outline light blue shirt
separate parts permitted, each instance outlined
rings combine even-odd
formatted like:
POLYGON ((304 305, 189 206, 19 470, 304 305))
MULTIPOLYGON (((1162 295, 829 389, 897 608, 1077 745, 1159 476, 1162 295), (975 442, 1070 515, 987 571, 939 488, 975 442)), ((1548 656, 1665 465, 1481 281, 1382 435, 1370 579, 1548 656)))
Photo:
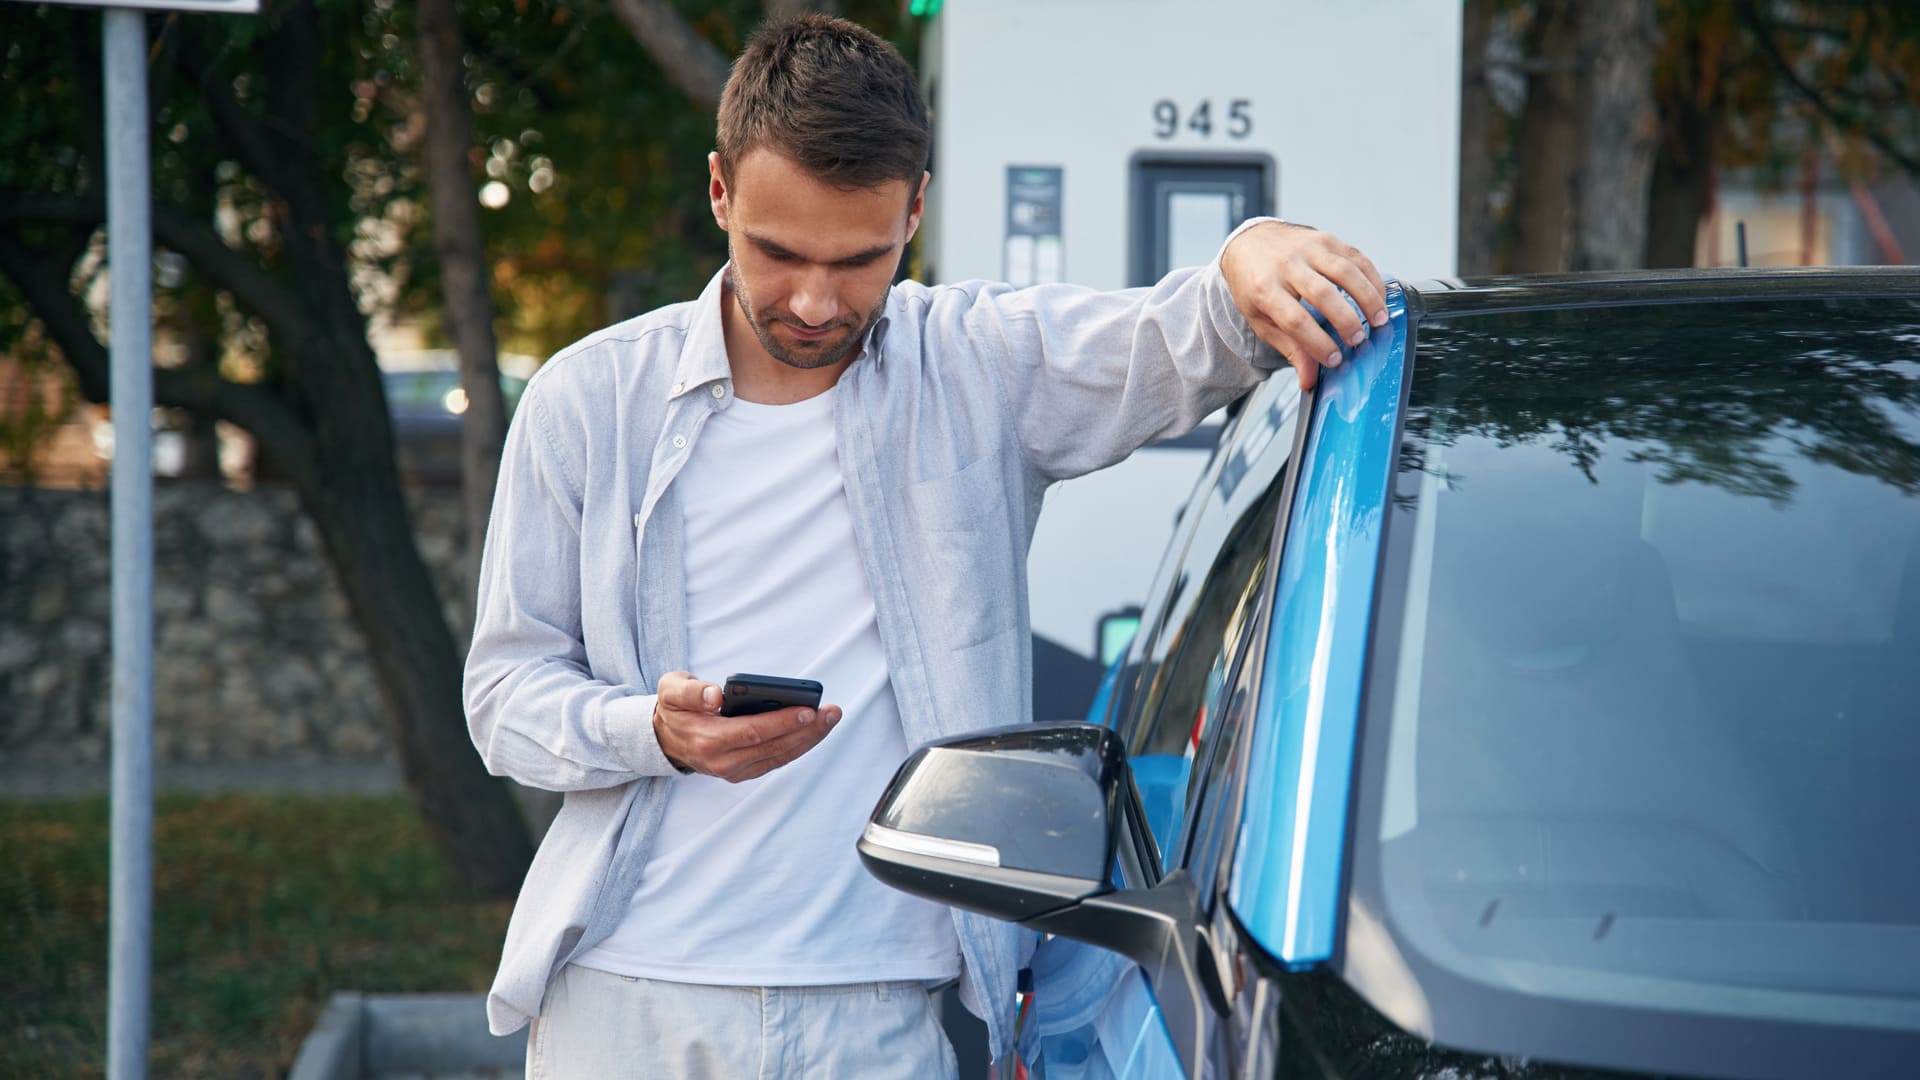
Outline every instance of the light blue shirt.
MULTIPOLYGON (((722 274, 695 301, 666 307, 599 332, 559 353, 529 381, 508 434, 483 559, 464 693, 471 735, 490 772, 566 795, 518 897, 487 1008, 492 1032, 506 1035, 537 1015, 548 981, 568 961, 608 936, 623 916, 661 820, 670 766, 652 731, 655 679, 689 663, 675 480, 707 418, 733 401, 721 320, 722 274)), ((1282 362, 1238 315, 1216 260, 1211 266, 1177 271, 1153 287, 1109 293, 1059 284, 1018 290, 980 282, 932 288, 909 282, 894 286, 863 350, 837 382, 833 424, 860 553, 908 746, 1031 718, 1031 661, 1026 556, 1046 486, 1115 463, 1146 442, 1182 434, 1282 362)), ((1010 1052, 1016 972, 1034 935, 1012 924, 954 910, 963 963, 961 997, 986 1021, 995 1060, 1010 1052)))

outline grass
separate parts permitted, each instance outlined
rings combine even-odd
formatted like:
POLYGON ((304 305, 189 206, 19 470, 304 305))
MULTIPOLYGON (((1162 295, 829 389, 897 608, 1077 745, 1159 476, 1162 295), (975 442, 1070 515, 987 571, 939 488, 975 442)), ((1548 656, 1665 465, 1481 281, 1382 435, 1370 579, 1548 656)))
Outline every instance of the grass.
MULTIPOLYGON (((161 797, 156 808, 150 1076, 280 1077, 290 1068, 299 1045, 333 991, 482 991, 488 986, 498 955, 511 905, 468 896, 452 878, 411 804, 404 797, 223 795, 161 797)), ((105 1069, 110 815, 105 799, 53 803, 0 803, 0 1077, 100 1077, 105 1069)))

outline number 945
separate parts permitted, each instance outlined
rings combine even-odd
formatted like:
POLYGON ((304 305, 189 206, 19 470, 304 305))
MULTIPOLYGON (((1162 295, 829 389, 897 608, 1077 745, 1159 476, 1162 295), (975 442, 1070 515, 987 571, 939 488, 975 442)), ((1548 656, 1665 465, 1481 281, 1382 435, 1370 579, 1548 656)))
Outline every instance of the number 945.
MULTIPOLYGON (((1223 130, 1226 136, 1236 139, 1246 139, 1252 132, 1251 105, 1249 99, 1232 99, 1226 109, 1223 130)), ((1181 109, 1172 99, 1161 99, 1153 105, 1154 135, 1161 139, 1170 139, 1177 135, 1182 125, 1181 109)), ((1203 99, 1186 114, 1184 127, 1203 138, 1211 138, 1215 132, 1210 99, 1203 99)))

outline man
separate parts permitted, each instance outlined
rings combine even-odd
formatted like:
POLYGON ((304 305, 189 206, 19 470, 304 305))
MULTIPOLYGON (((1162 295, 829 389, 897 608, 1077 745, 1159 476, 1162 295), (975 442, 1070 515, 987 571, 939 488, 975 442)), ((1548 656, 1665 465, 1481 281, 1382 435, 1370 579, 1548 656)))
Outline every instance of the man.
POLYGON ((1153 288, 1106 294, 1064 285, 1021 290, 978 282, 938 289, 891 280, 922 213, 929 145, 926 109, 911 70, 888 44, 849 23, 816 15, 762 28, 736 64, 721 103, 709 195, 731 259, 699 298, 616 325, 561 352, 527 386, 508 438, 485 556, 465 693, 473 739, 492 772, 567 794, 520 894, 487 1010, 497 1035, 533 1019, 528 1068, 533 1076, 700 1075, 941 1076, 955 1068, 925 989, 959 977, 963 1001, 985 1020, 996 1060, 1010 1053, 1015 979, 1030 933, 885 889, 862 871, 854 848, 867 814, 910 745, 1031 717, 1025 556, 1046 485, 1114 463, 1147 441, 1183 432, 1250 387, 1285 354, 1306 386, 1341 352, 1301 303, 1308 300, 1352 343, 1385 320, 1383 282, 1363 255, 1327 234, 1271 222, 1242 227, 1213 266, 1177 271, 1153 288), (734 671, 818 679, 831 705, 722 718, 717 683, 734 671))

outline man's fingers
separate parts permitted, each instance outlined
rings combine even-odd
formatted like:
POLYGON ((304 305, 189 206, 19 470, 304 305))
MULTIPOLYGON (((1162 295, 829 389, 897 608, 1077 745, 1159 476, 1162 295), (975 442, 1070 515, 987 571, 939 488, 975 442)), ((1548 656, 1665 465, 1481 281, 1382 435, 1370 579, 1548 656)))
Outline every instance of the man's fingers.
POLYGON ((1333 281, 1316 270, 1309 270, 1298 287, 1301 298, 1314 306, 1332 323, 1336 334, 1346 346, 1356 347, 1365 341, 1368 330, 1367 323, 1333 281))
POLYGON ((755 714, 732 718, 729 728, 716 734, 716 740, 730 751, 750 748, 762 743, 775 736, 782 728, 770 714, 755 714))
POLYGON ((793 761, 817 745, 820 739, 811 731, 795 733, 774 743, 764 744, 760 747, 761 755, 750 759, 740 759, 719 775, 730 783, 738 783, 758 778, 793 761))
POLYGON ((1367 310, 1370 323, 1376 327, 1385 325, 1388 318, 1385 301, 1386 285, 1383 275, 1368 256, 1358 249, 1349 246, 1347 254, 1349 260, 1361 270, 1368 283, 1376 290, 1380 299, 1378 307, 1370 307, 1363 303, 1363 310, 1367 310))
POLYGON ((754 746, 783 738, 796 731, 813 731, 821 727, 820 719, 827 716, 837 720, 841 712, 838 706, 828 705, 816 710, 801 706, 793 706, 777 710, 723 719, 725 726, 716 729, 715 734, 724 746, 732 750, 748 750, 754 746))
POLYGON ((1258 337, 1276 350, 1298 372, 1300 387, 1303 391, 1312 389, 1317 380, 1317 374, 1322 361, 1265 315, 1257 311, 1249 316, 1249 323, 1258 337))
POLYGON ((1357 305, 1364 321, 1375 327, 1384 325, 1387 319, 1384 280, 1371 261, 1362 253, 1348 245, 1340 244, 1338 250, 1328 249, 1317 252, 1311 259, 1314 270, 1351 297, 1352 305, 1342 303, 1342 307, 1357 305))
POLYGON ((657 685, 659 697, 668 706, 682 711, 712 713, 718 710, 721 700, 720 688, 696 678, 686 672, 671 672, 662 676, 657 685))
POLYGON ((1320 362, 1309 359, 1302 358, 1289 361, 1297 373, 1300 390, 1304 393, 1312 390, 1316 386, 1320 362))
POLYGON ((1296 364, 1310 360, 1317 364, 1336 365, 1340 358, 1340 347, 1309 312, 1298 297, 1277 290, 1261 298, 1258 314, 1264 318, 1272 335, 1261 333, 1262 327, 1255 325, 1256 332, 1296 364))
POLYGON ((1248 320, 1258 336, 1278 350, 1299 373, 1301 390, 1310 390, 1317 382, 1319 368, 1339 366, 1343 346, 1356 348, 1365 342, 1372 327, 1386 323, 1384 283, 1369 259, 1347 245, 1339 244, 1283 261, 1274 280, 1253 296, 1248 320), (1316 310, 1331 327, 1331 333, 1314 314, 1316 310))
POLYGON ((745 747, 731 754, 716 775, 735 783, 763 775, 798 758, 820 742, 837 724, 841 717, 841 710, 835 706, 822 707, 815 719, 804 724, 797 723, 788 730, 765 741, 745 747))

